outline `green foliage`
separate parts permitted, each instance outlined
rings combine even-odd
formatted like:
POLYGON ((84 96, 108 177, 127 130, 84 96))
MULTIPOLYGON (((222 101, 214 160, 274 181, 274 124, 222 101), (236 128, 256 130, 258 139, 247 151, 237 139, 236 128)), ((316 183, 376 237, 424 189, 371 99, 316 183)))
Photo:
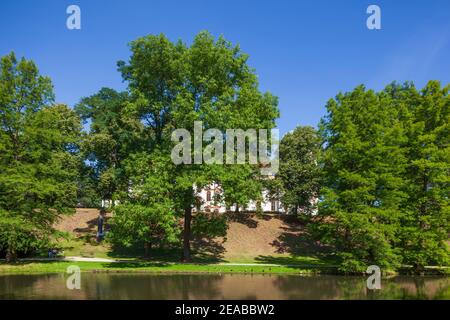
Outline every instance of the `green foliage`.
POLYGON ((427 265, 450 265, 449 247, 447 243, 450 230, 450 99, 449 91, 450 86, 441 87, 439 82, 431 81, 419 92, 412 88, 399 93, 390 88, 390 94, 400 95, 408 104, 409 117, 408 138, 406 153, 408 164, 406 171, 407 184, 405 190, 408 195, 404 205, 404 214, 402 218, 402 227, 400 235, 400 242, 405 263, 414 265, 419 272, 427 265))
POLYGON ((83 121, 91 120, 89 133, 84 139, 81 150, 83 157, 87 160, 90 165, 84 171, 90 171, 89 167, 94 170, 88 174, 89 179, 84 183, 92 183, 96 185, 97 198, 108 199, 112 199, 115 192, 127 187, 126 177, 123 176, 121 168, 122 161, 126 159, 130 153, 137 151, 139 147, 145 147, 139 145, 140 139, 142 132, 142 124, 136 119, 129 115, 127 108, 130 99, 128 93, 124 92, 120 93, 112 89, 106 88, 102 88, 98 93, 83 99, 75 107, 76 112, 78 113, 83 121))
POLYGON ((321 144, 320 139, 316 131, 311 127, 297 127, 295 130, 287 134, 282 138, 280 146, 280 168, 278 177, 281 181, 282 186, 281 199, 284 206, 287 210, 296 213, 307 214, 311 214, 315 211, 316 207, 314 199, 318 197, 320 182, 320 168, 318 164, 318 158, 321 144))
POLYGON ((79 119, 66 105, 50 105, 53 99, 52 85, 49 78, 40 76, 37 68, 33 62, 22 59, 18 62, 12 53, 0 59, 0 66, 0 209, 1 213, 0 222, 0 249, 6 251, 8 259, 14 259, 18 251, 25 252, 41 247, 53 230, 52 226, 60 214, 70 212, 76 197, 76 180, 80 158, 77 156, 81 125, 79 119))
POLYGON ((131 203, 121 204, 117 205, 114 209, 114 218, 111 224, 112 229, 109 237, 113 243, 122 245, 126 247, 130 247, 137 244, 151 244, 172 243, 178 240, 178 232, 176 220, 170 203, 165 203, 157 202, 149 206, 131 203))
POLYGON ((251 201, 262 201, 262 192, 263 182, 257 170, 249 165, 241 165, 237 166, 233 165, 227 165, 222 168, 216 180, 219 182, 222 189, 222 199, 216 199, 219 201, 223 200, 227 208, 235 205, 236 211, 240 206, 245 207, 251 201))
POLYGON ((34 250, 43 248, 43 246, 49 242, 48 238, 49 234, 42 230, 37 229, 33 224, 31 224, 22 217, 18 215, 12 215, 5 211, 1 210, 0 213, 0 229, 2 230, 0 234, 1 248, 6 250, 8 261, 14 260, 19 252, 24 253, 28 253, 34 250))
POLYGON ((101 197, 98 191, 98 181, 94 171, 95 169, 88 165, 84 162, 80 162, 79 171, 79 175, 77 181, 77 206, 85 208, 98 208, 101 203, 101 197))
POLYGON ((322 121, 320 130, 326 146, 321 161, 323 168, 323 185, 319 210, 321 223, 315 226, 323 241, 336 245, 343 262, 341 269, 345 271, 363 271, 368 264, 375 264, 385 268, 396 268, 402 263, 410 263, 420 269, 426 264, 443 263, 448 260, 448 249, 445 244, 449 233, 448 189, 449 165, 449 105, 448 88, 440 89, 438 82, 431 82, 419 93, 410 83, 402 86, 391 84, 383 92, 376 93, 361 86, 346 94, 340 94, 327 103, 328 115, 322 121))
POLYGON ((210 238, 219 237, 226 237, 228 227, 226 215, 213 213, 200 212, 195 215, 193 219, 192 232, 193 236, 198 237, 206 237, 210 238))
MULTIPOLYGON (((122 125, 116 131, 121 134, 113 136, 107 129, 94 131, 88 144, 99 150, 94 153, 110 155, 117 146, 128 151, 123 154, 126 161, 106 163, 102 160, 105 164, 99 172, 99 179, 106 182, 101 190, 111 190, 123 204, 136 202, 149 207, 157 207, 156 211, 164 209, 167 215, 174 213, 184 220, 184 260, 190 260, 191 211, 196 202, 195 188, 201 188, 215 181, 236 187, 228 189, 225 202, 246 202, 251 198, 259 198, 260 182, 255 178, 259 169, 255 165, 237 166, 205 165, 201 164, 157 167, 157 174, 144 172, 158 166, 152 159, 156 157, 169 158, 173 145, 171 135, 174 129, 183 128, 193 132, 194 121, 203 121, 203 130, 214 128, 224 131, 228 128, 260 128, 269 129, 275 126, 274 120, 278 116, 277 99, 270 94, 259 92, 256 74, 247 64, 248 55, 221 37, 216 40, 207 32, 200 32, 189 47, 181 41, 173 43, 163 35, 142 37, 130 43, 131 57, 128 62, 118 62, 119 69, 128 85, 129 97, 123 108, 118 108, 114 118, 127 119, 126 123, 134 126, 122 125), (138 132, 139 139, 120 140, 120 136, 135 137, 134 132, 138 132), (144 162, 142 167, 135 161, 138 157, 144 162), (133 190, 132 197, 127 196, 129 187, 133 190), (95 135, 100 133, 109 135, 103 137, 95 135), (117 187, 119 179, 123 184, 117 187), (132 167, 137 170, 127 170, 132 167)), ((80 105, 79 110, 90 118, 91 113, 83 111, 80 105)), ((109 108, 110 102, 101 105, 109 108)), ((94 105, 91 100, 87 105, 94 105)), ((96 156, 97 162, 102 157, 96 156)))
POLYGON ((173 189, 169 179, 170 168, 172 164, 168 158, 156 152, 152 154, 142 153, 132 155, 130 158, 124 161, 124 170, 127 176, 130 177, 130 182, 133 187, 131 193, 128 192, 120 196, 122 203, 115 207, 113 211, 114 215, 112 219, 111 230, 109 237, 113 243, 128 247, 135 245, 143 245, 146 249, 146 255, 149 255, 148 249, 151 245, 178 242, 179 229, 176 212, 176 208, 174 203, 170 196, 173 189))

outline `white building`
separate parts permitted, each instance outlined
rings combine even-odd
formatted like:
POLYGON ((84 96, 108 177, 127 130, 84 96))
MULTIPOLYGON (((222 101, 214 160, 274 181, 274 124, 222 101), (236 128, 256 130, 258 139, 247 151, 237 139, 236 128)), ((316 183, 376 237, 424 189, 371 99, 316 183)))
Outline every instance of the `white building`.
MULTIPOLYGON (((199 205, 197 208, 193 208, 193 211, 212 212, 224 213, 228 211, 232 212, 236 211, 236 205, 226 208, 225 203, 219 201, 216 199, 220 199, 223 191, 220 185, 216 183, 212 183, 197 193, 197 197, 199 205)), ((262 212, 267 213, 286 213, 280 201, 276 199, 270 199, 268 193, 265 189, 262 193, 262 200, 260 204, 262 212)), ((239 207, 239 212, 257 212, 258 204, 256 201, 250 201, 247 205, 239 207)))
MULTIPOLYGON (((197 193, 197 206, 193 208, 193 211, 225 213, 226 211, 232 212, 236 212, 236 205, 226 208, 224 201, 219 201, 216 199, 221 199, 222 189, 220 185, 216 183, 212 183, 201 190, 197 193)), ((262 193, 262 202, 259 204, 255 201, 251 201, 244 206, 239 206, 239 212, 257 212, 258 205, 260 205, 262 213, 285 213, 285 210, 278 199, 271 199, 267 191, 265 189, 262 193)), ((119 202, 118 200, 107 200, 105 199, 101 201, 101 206, 104 208, 110 208, 113 204, 118 206, 119 202)), ((132 192, 130 188, 129 192, 132 192)))

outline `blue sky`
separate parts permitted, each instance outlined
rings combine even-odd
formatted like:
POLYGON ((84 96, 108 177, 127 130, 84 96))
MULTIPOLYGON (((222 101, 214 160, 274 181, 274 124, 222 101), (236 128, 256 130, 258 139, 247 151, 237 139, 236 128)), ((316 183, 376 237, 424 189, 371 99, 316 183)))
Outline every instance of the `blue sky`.
POLYGON ((200 30, 208 30, 215 36, 222 34, 231 42, 240 44, 242 49, 250 55, 249 63, 257 72, 262 90, 271 92, 278 97, 281 114, 278 124, 282 134, 300 125, 316 125, 325 112, 325 102, 341 91, 347 91, 362 83, 368 87, 379 90, 392 81, 413 81, 420 88, 430 79, 440 80, 445 84, 450 83, 450 0, 410 1, 354 1, 350 0, 332 1, 258 1, 242 0, 214 1, 210 0, 172 1, 55 0, 37 1, 0 1, 0 56, 14 50, 17 55, 35 60, 42 74, 52 77, 58 102, 74 105, 82 97, 90 95, 106 85, 119 90, 125 87, 116 68, 117 60, 127 60, 129 56, 128 43, 139 36, 164 33, 172 40, 182 39, 189 43, 200 30), (81 7, 82 30, 68 30, 66 26, 66 9, 71 3, 81 7), (366 9, 372 3, 381 7, 381 30, 367 30, 366 25, 366 9))

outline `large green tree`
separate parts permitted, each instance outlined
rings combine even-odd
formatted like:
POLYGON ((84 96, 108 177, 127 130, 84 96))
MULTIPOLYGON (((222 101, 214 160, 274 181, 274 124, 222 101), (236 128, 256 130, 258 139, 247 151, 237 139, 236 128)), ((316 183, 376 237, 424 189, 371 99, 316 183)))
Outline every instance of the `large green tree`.
POLYGON ((401 249, 404 263, 413 265, 416 271, 421 272, 426 265, 449 265, 450 259, 448 241, 450 230, 450 99, 449 91, 450 86, 442 87, 438 81, 430 81, 420 92, 413 86, 391 87, 387 90, 394 98, 407 106, 408 112, 408 134, 408 141, 405 150, 408 161, 405 177, 408 182, 405 187, 407 197, 403 209, 404 215, 402 219, 399 245, 401 249))
POLYGON ((75 110, 86 124, 89 119, 90 123, 89 132, 83 141, 81 152, 89 165, 85 170, 87 182, 93 180, 96 184, 96 190, 99 198, 107 200, 112 200, 115 193, 120 191, 127 190, 128 182, 124 174, 122 162, 131 154, 145 147, 140 144, 143 126, 138 120, 129 115, 126 109, 130 99, 128 92, 118 92, 109 88, 102 88, 99 92, 89 97, 84 98, 75 106, 75 110), (93 168, 92 173, 88 168, 93 168))
POLYGON ((75 204, 76 194, 76 181, 79 164, 79 159, 77 155, 81 126, 79 119, 71 109, 63 105, 53 105, 53 91, 50 79, 40 75, 36 66, 33 62, 23 58, 18 61, 13 53, 1 58, 0 63, 0 248, 6 252, 7 261, 15 260, 18 252, 27 252, 38 249, 47 244, 53 232, 53 225, 59 215, 71 211, 75 204))
POLYGON ((323 184, 319 212, 319 218, 323 219, 320 228, 323 233, 322 240, 336 246, 342 260, 341 269, 345 271, 364 271, 368 265, 375 264, 387 268, 396 268, 401 261, 400 251, 392 245, 396 241, 402 206, 407 196, 404 191, 406 162, 403 146, 407 141, 404 125, 400 120, 403 110, 396 107, 389 95, 383 92, 379 94, 360 86, 351 92, 339 94, 327 104, 328 115, 322 120, 320 128, 325 147, 322 158, 323 174, 323 184))
POLYGON ((325 143, 325 148, 321 162, 323 169, 323 185, 318 213, 323 222, 318 224, 324 241, 336 245, 342 261, 341 269, 347 271, 362 271, 371 263, 387 268, 397 268, 401 263, 413 265, 417 271, 421 271, 425 265, 448 264, 449 249, 446 243, 450 231, 449 190, 449 170, 450 166, 449 149, 450 126, 448 86, 441 89, 439 82, 431 81, 420 92, 410 83, 399 85, 394 83, 377 93, 360 86, 351 92, 338 95, 327 104, 328 114, 321 122, 321 133, 325 143))
MULTIPOLYGON (((200 32, 189 47, 181 41, 173 43, 163 35, 142 37, 131 43, 131 59, 127 62, 119 62, 119 69, 127 83, 132 100, 128 107, 129 112, 143 124, 146 152, 151 153, 155 150, 169 156, 174 145, 171 139, 172 130, 183 128, 193 133, 194 121, 203 121, 202 129, 215 128, 224 131, 229 128, 254 129, 262 128, 269 129, 274 127, 274 120, 278 116, 277 99, 270 94, 259 92, 256 74, 247 64, 248 56, 235 46, 221 37, 216 40, 207 32, 200 32)), ((187 261, 191 259, 190 241, 191 234, 192 209, 196 203, 196 190, 214 181, 222 181, 238 183, 252 175, 240 175, 232 173, 240 166, 211 164, 175 165, 168 174, 172 190, 170 198, 178 215, 183 218, 183 260, 187 261)), ((258 168, 254 164, 251 169, 256 172, 258 168)), ((260 196, 254 191, 254 198, 260 196)), ((245 181, 251 185, 251 180, 245 181)), ((159 201, 165 201, 162 197, 159 201)))

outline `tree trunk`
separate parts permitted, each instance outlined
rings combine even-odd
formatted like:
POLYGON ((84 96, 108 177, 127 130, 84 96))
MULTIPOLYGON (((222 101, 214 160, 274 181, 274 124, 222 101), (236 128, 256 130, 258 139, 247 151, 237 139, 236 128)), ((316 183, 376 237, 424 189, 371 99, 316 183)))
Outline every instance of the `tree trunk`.
POLYGON ((414 263, 413 265, 413 269, 414 273, 419 275, 423 274, 425 270, 424 266, 418 263, 414 263))
POLYGON ((149 259, 150 257, 150 253, 152 245, 151 242, 148 242, 144 244, 144 255, 145 259, 149 259))
POLYGON ((182 261, 185 262, 190 262, 191 260, 190 238, 191 236, 191 229, 192 211, 191 206, 189 206, 185 208, 184 213, 184 221, 183 242, 183 252, 182 261))
POLYGON ((8 263, 15 262, 17 258, 17 255, 14 249, 10 248, 8 248, 6 252, 6 262, 8 263))

